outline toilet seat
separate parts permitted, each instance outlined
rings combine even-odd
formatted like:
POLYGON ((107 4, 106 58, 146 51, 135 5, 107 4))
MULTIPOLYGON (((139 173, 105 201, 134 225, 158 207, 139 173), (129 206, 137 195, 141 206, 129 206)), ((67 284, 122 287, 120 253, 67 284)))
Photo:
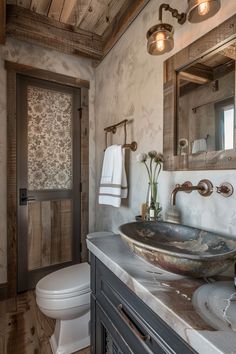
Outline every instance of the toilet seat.
POLYGON ((81 263, 61 269, 50 274, 45 277, 39 281, 36 287, 36 295, 40 298, 56 300, 63 299, 71 298, 81 296, 90 293, 90 267, 88 263, 81 263))

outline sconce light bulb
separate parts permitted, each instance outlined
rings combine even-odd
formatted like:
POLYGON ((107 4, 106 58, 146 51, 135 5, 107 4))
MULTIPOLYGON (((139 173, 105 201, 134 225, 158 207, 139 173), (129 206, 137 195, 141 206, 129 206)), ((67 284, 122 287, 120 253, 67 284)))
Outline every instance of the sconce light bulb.
POLYGON ((209 12, 210 8, 209 2, 207 1, 205 2, 203 2, 198 5, 198 13, 200 16, 204 16, 209 12))
POLYGON ((165 47, 165 37, 163 33, 164 32, 158 32, 156 36, 156 47, 159 52, 160 52, 164 51, 165 47))

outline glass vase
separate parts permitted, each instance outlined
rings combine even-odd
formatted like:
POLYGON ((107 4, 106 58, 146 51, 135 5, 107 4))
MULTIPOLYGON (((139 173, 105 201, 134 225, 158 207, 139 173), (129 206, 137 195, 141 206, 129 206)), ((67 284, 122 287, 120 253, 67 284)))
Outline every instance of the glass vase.
POLYGON ((146 215, 145 219, 147 220, 156 221, 160 219, 161 217, 161 215, 160 214, 162 209, 159 202, 158 197, 158 184, 157 182, 151 183, 149 182, 148 186, 146 204, 147 208, 146 209, 146 215))

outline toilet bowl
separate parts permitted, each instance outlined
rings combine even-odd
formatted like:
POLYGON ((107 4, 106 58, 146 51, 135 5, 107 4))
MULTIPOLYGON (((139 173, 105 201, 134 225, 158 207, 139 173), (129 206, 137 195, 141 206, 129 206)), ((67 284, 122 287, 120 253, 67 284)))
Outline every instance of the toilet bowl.
POLYGON ((69 354, 91 345, 90 344, 90 267, 88 263, 82 263, 61 269, 48 275, 40 280, 36 287, 36 301, 39 308, 46 316, 56 319, 56 323, 54 332, 50 339, 51 348, 54 354, 69 354))
MULTIPOLYGON (((36 301, 39 308, 46 316, 56 319, 56 323, 54 332, 50 339, 50 343, 53 354, 70 354, 90 345, 90 267, 88 263, 81 263, 61 269, 50 274, 40 280, 36 287, 36 301)), ((88 234, 86 238, 90 239, 114 235, 112 232, 96 232, 88 234)))

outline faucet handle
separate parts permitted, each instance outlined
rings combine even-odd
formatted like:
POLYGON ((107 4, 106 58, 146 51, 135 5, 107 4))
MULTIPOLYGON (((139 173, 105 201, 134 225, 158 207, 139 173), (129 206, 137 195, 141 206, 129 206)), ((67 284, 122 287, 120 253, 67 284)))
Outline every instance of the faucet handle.
POLYGON ((234 190, 233 186, 229 183, 227 182, 225 182, 219 185, 221 186, 217 187, 216 188, 216 192, 224 197, 228 197, 232 195, 234 191, 234 190))
POLYGON ((193 191, 189 188, 192 187, 192 183, 189 181, 187 181, 183 183, 182 186, 182 187, 186 187, 186 190, 183 192, 187 193, 191 193, 193 191))
POLYGON ((199 194, 205 197, 206 197, 210 196, 213 192, 213 185, 211 181, 207 179, 203 179, 198 183, 199 191, 198 189, 199 194))

